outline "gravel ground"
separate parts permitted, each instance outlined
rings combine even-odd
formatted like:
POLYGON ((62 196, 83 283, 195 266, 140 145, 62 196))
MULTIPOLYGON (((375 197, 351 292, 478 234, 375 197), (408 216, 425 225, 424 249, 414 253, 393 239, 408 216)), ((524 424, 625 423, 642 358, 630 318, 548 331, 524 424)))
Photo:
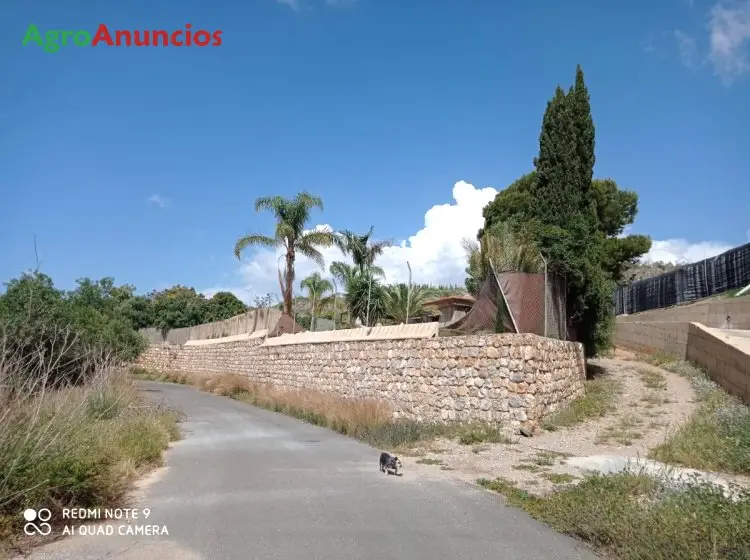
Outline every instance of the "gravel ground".
POLYGON ((645 456, 648 450, 662 442, 668 434, 688 418, 695 409, 694 392, 689 380, 660 368, 633 361, 633 355, 618 351, 615 357, 592 360, 591 364, 601 368, 603 376, 615 376, 621 383, 615 411, 602 418, 552 432, 543 432, 531 438, 513 438, 514 444, 481 444, 473 446, 462 445, 455 441, 441 439, 413 452, 419 456, 406 458, 405 465, 425 472, 428 468, 472 482, 481 477, 491 478, 500 477, 513 481, 521 488, 537 494, 546 494, 559 485, 575 481, 583 475, 581 471, 563 464, 569 456, 614 455, 629 457, 645 456), (423 464, 424 460, 440 462, 432 465, 423 464))

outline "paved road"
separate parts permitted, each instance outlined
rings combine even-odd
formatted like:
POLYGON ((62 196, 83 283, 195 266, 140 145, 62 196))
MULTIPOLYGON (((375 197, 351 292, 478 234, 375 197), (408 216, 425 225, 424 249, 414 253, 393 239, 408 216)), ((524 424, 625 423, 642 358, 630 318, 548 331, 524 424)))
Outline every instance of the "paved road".
POLYGON ((142 385, 149 394, 181 409, 188 416, 183 426, 186 436, 167 453, 167 466, 140 495, 137 506, 152 509, 148 522, 166 526, 170 535, 134 538, 125 536, 79 536, 62 540, 32 554, 34 559, 151 559, 283 560, 486 559, 554 559, 595 558, 575 541, 558 534, 514 508, 505 507, 499 496, 456 480, 438 469, 405 462, 403 477, 386 476, 378 471, 378 450, 332 432, 296 420, 182 386, 149 382, 142 385))

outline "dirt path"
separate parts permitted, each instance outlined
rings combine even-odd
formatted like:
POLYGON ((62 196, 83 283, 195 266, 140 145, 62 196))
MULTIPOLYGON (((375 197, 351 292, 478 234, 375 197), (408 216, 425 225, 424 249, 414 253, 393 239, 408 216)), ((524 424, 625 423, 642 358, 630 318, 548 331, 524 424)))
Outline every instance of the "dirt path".
POLYGON ((664 441, 667 435, 689 417, 696 407, 693 388, 688 380, 678 375, 647 364, 627 360, 633 356, 619 352, 615 357, 598 359, 590 362, 601 369, 602 377, 612 376, 618 383, 619 389, 614 410, 604 417, 571 427, 543 433, 531 438, 521 438, 513 444, 482 444, 474 446, 462 445, 455 441, 439 440, 424 449, 414 450, 424 456, 408 460, 419 470, 438 468, 465 480, 472 482, 481 477, 491 478, 502 477, 513 481, 520 487, 535 493, 547 493, 557 484, 569 482, 580 476, 580 472, 562 463, 569 456, 614 455, 629 457, 645 456, 650 449, 664 441))

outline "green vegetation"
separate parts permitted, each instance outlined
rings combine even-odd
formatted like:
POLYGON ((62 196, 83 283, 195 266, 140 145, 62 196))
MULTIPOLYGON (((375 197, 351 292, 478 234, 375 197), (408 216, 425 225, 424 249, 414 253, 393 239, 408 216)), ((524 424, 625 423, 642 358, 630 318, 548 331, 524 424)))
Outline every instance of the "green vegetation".
POLYGON ((553 431, 582 423, 588 420, 599 418, 614 410, 617 396, 620 392, 620 383, 615 377, 604 376, 585 381, 586 394, 545 418, 542 425, 545 430, 553 431))
POLYGON ((440 465, 442 464, 442 460, 438 459, 430 458, 421 458, 416 461, 417 464, 436 465, 440 465))
POLYGON ((319 273, 316 272, 301 281, 300 286, 302 290, 307 290, 310 295, 311 305, 311 316, 310 325, 305 328, 315 330, 315 321, 317 306, 319 306, 324 296, 327 292, 333 291, 333 285, 329 280, 323 279, 319 273))
MULTIPOLYGON (((750 491, 741 491, 736 502, 724 496, 721 489, 706 485, 692 485, 676 491, 660 481, 640 475, 617 474, 605 476, 597 475, 588 477, 579 483, 565 487, 547 497, 538 497, 521 490, 510 481, 481 479, 477 483, 488 489, 502 494, 509 505, 521 508, 537 519, 559 531, 585 540, 612 557, 628 560, 697 560, 742 559, 750 557, 750 491)), ((571 482, 564 476, 545 473, 546 477, 555 482, 571 482)))
MULTIPOLYGON (((637 212, 637 195, 633 192, 620 190, 612 179, 593 180, 595 131, 591 114, 589 97, 582 71, 579 66, 574 84, 566 94, 559 86, 544 113, 538 156, 535 160, 536 171, 523 176, 502 191, 484 210, 485 224, 478 236, 479 244, 490 245, 485 235, 492 239, 510 230, 515 234, 515 247, 525 247, 524 254, 540 251, 548 262, 549 272, 563 275, 568 282, 567 307, 579 340, 584 343, 587 355, 591 356, 609 347, 612 323, 611 296, 615 283, 623 281, 625 272, 638 258, 649 250, 651 242, 648 237, 639 235, 621 236, 625 226, 632 223, 637 212)), ((476 291, 479 281, 476 270, 481 259, 469 257, 467 288, 476 291)), ((520 264, 516 258, 515 270, 531 264, 520 264)))
POLYGON ((329 272, 342 283, 345 293, 344 298, 351 320, 358 319, 364 326, 374 326, 387 315, 389 298, 388 289, 380 282, 384 274, 382 269, 374 264, 376 259, 391 243, 386 241, 378 241, 371 239, 375 228, 371 227, 367 233, 360 235, 348 230, 338 232, 335 239, 335 243, 341 251, 352 259, 353 265, 348 264, 338 261, 332 263, 329 268, 329 272))
POLYGON ((554 473, 546 472, 539 475, 555 484, 564 484, 569 483, 577 479, 575 477, 567 473, 554 473))
POLYGON ((494 266, 495 272, 513 271, 517 272, 536 273, 543 269, 543 262, 539 247, 524 232, 515 230, 508 222, 496 222, 482 231, 477 241, 468 238, 462 240, 464 250, 466 254, 467 263, 465 284, 467 289, 472 295, 477 296, 483 283, 494 266))
POLYGON ((387 319, 397 324, 406 323, 408 318, 417 316, 425 311, 425 303, 430 297, 430 293, 425 287, 417 285, 410 288, 407 284, 401 283, 388 287, 388 295, 386 311, 387 319))
POLYGON ((698 408, 687 422, 683 424, 663 443, 652 450, 649 457, 663 462, 680 464, 691 468, 740 474, 750 474, 750 409, 710 380, 703 371, 687 362, 675 361, 662 364, 665 369, 684 376, 690 379, 696 391, 699 404, 698 408))
POLYGON ((144 401, 137 393, 129 377, 117 369, 120 363, 136 358, 145 347, 145 340, 136 331, 132 313, 135 298, 131 286, 116 286, 109 277, 98 281, 83 279, 73 291, 56 289, 51 278, 39 272, 31 272, 9 282, 5 293, 0 296, 0 497, 0 550, 14 545, 13 539, 21 533, 19 511, 44 504, 59 516, 59 509, 65 507, 120 506, 134 477, 146 469, 158 464, 169 441, 177 437, 176 415, 144 401))
POLYGON ((95 374, 98 361, 107 358, 120 361, 135 359, 145 347, 146 341, 135 331, 127 313, 127 305, 132 293, 128 286, 115 287, 111 279, 96 281, 87 279, 79 280, 76 290, 65 291, 55 288, 51 278, 38 272, 24 274, 6 284, 6 292, 0 296, 0 362, 9 364, 0 374, 7 378, 0 381, 18 386, 28 383, 30 375, 35 383, 43 372, 45 384, 54 386, 81 382, 95 374), (52 354, 56 359, 49 369, 42 372, 40 362, 52 354))

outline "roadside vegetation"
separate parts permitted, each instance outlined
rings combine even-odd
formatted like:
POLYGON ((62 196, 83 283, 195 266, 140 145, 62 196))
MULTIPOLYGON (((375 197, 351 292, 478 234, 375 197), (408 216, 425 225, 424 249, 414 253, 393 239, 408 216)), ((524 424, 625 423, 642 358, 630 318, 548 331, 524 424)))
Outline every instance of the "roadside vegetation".
POLYGON ((488 489, 502 494, 509 505, 521 508, 537 519, 559 531, 581 539, 613 557, 628 560, 694 560, 745 559, 750 557, 750 492, 741 491, 736 501, 727 498, 715 486, 695 485, 676 490, 665 483, 643 475, 617 474, 605 476, 597 475, 588 477, 576 485, 562 488, 547 497, 534 496, 516 487, 511 481, 480 479, 478 483, 488 489))
POLYGON ((737 399, 728 394, 708 377, 702 370, 685 361, 662 362, 661 367, 686 377, 690 380, 696 392, 699 407, 689 420, 684 424, 662 444, 653 449, 650 454, 651 458, 667 463, 683 465, 687 467, 705 470, 749 475, 750 471, 750 409, 737 399))
POLYGON ((620 382, 614 376, 599 376, 585 381, 585 387, 586 391, 585 395, 573 401, 563 408, 546 417, 541 424, 544 430, 553 431, 574 426, 587 421, 603 417, 614 410, 620 390, 620 382))
POLYGON ((56 290, 47 276, 32 272, 8 283, 6 292, 0 296, 0 555, 24 545, 22 512, 27 508, 49 508, 52 512, 52 520, 60 519, 59 509, 66 507, 114 507, 125 504, 131 484, 143 472, 159 464, 170 441, 178 437, 177 414, 145 400, 136 391, 131 378, 119 367, 122 361, 135 358, 146 344, 118 310, 117 289, 109 283, 81 281, 78 289, 71 292, 56 290))
POLYGON ((406 454, 417 444, 441 437, 453 439, 464 445, 473 445, 479 443, 509 443, 508 439, 502 430, 489 426, 470 423, 464 424, 451 424, 431 423, 394 419, 390 408, 383 402, 364 399, 346 399, 333 394, 316 391, 286 391, 277 389, 272 386, 255 383, 242 376, 230 374, 208 377, 193 376, 184 374, 161 374, 138 368, 131 368, 133 377, 140 379, 192 385, 204 391, 227 397, 272 411, 295 417, 312 424, 320 426, 363 441, 373 446, 406 454))

